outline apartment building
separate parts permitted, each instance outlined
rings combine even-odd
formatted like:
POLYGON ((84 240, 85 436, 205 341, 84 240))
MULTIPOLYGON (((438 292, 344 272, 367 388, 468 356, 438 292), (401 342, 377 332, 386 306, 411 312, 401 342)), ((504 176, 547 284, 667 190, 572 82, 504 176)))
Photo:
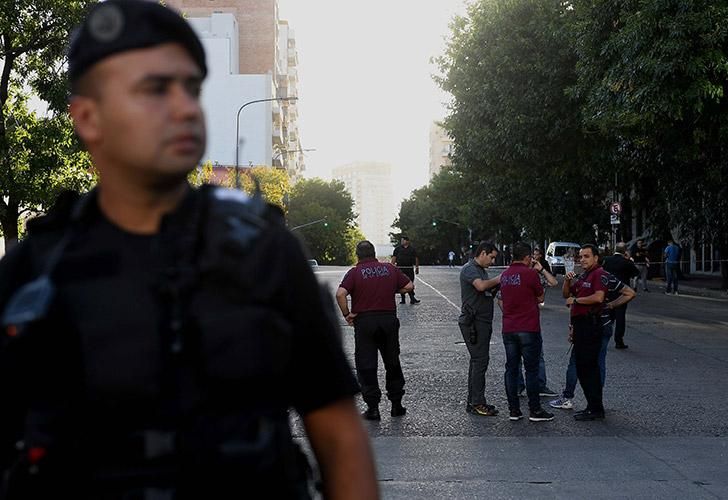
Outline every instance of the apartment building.
POLYGON ((443 167, 451 166, 451 156, 453 149, 453 141, 439 122, 433 122, 430 127, 429 142, 429 178, 432 179, 443 167))
POLYGON ((333 168, 332 177, 337 180, 342 181, 353 198, 355 211, 358 215, 358 224, 365 237, 378 247, 377 255, 391 255, 391 246, 389 233, 393 230, 391 225, 397 215, 391 187, 392 181, 392 169, 390 165, 385 163, 365 162, 357 162, 333 168))
POLYGON ((251 101, 298 96, 297 64, 298 60, 294 35, 287 22, 279 19, 277 0, 167 0, 168 5, 181 11, 201 38, 208 57, 209 73, 203 89, 202 101, 207 114, 208 134, 208 148, 204 159, 220 167, 265 165, 285 168, 293 180, 301 176, 305 167, 297 124, 298 112, 296 101, 274 101, 245 105, 251 101))

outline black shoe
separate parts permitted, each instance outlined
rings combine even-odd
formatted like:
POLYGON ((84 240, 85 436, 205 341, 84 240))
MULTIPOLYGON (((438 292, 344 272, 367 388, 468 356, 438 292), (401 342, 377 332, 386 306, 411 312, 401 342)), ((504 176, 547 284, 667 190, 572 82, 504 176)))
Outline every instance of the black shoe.
POLYGON ((647 292, 648 292, 649 294, 650 290, 646 288, 642 291, 647 292))
POLYGON ((381 420, 381 415, 379 410, 378 407, 370 407, 362 413, 362 417, 367 420, 377 421, 381 420))
POLYGON ((415 298, 412 298, 410 301, 411 304, 418 304, 422 301, 415 298))
POLYGON ((546 411, 542 408, 537 409, 539 410, 534 411, 530 411, 529 418, 530 421, 535 422, 549 421, 554 419, 554 415, 546 411))
POLYGON ((523 418, 523 415, 520 409, 516 409, 514 410, 510 410, 509 420, 514 421, 515 421, 519 420, 523 418))
POLYGON ((545 388, 540 389, 539 394, 540 397, 555 397, 561 395, 553 390, 552 390, 547 387, 543 387, 545 388))
POLYGON ((627 345, 622 342, 619 342, 615 344, 615 349, 627 349, 628 347, 628 345, 627 345))
POLYGON ((404 416, 406 413, 407 409, 400 404, 402 403, 393 403, 392 406, 391 411, 390 413, 392 417, 397 417, 404 416))
POLYGON ((604 411, 585 410, 574 414, 574 419, 578 421, 585 421, 602 420, 606 417, 604 411))

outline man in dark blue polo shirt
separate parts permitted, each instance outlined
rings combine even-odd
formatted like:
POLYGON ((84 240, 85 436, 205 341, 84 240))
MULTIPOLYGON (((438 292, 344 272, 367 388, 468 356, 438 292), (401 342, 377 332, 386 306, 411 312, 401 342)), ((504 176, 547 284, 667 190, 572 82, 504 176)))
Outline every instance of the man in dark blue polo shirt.
POLYGON ((336 300, 343 316, 349 325, 353 325, 355 330, 355 365, 364 400, 369 408, 362 414, 366 420, 380 420, 379 404, 381 396, 377 375, 378 352, 381 352, 386 372, 386 383, 387 397, 392 402, 391 415, 395 417, 405 415, 406 409, 401 405, 405 382, 399 358, 399 321, 396 315, 396 304, 394 299, 395 293, 409 293, 413 288, 413 282, 393 264, 379 262, 375 256, 375 249, 371 242, 365 240, 357 244, 356 253, 358 260, 356 267, 350 269, 344 277, 336 293, 336 300), (347 298, 351 294, 351 308, 348 307, 347 298))

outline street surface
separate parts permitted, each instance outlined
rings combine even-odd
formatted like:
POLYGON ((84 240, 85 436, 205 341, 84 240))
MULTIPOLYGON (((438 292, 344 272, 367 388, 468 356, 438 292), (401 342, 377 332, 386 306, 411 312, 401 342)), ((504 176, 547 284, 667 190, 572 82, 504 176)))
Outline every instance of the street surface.
MULTIPOLYGON (((500 312, 497 305, 485 397, 501 411, 497 417, 479 417, 465 413, 468 355, 456 323, 460 308, 459 268, 423 267, 415 285, 420 305, 399 305, 401 360, 407 383, 404 403, 408 410, 407 416, 394 419, 389 416, 389 402, 383 397, 381 422, 365 422, 372 439, 383 497, 388 499, 437 498, 683 498, 728 498, 728 400, 725 381, 728 374, 728 300, 684 295, 676 297, 654 292, 641 294, 629 305, 625 340, 630 349, 618 351, 610 343, 604 399, 607 415, 605 421, 575 422, 571 411, 550 409, 557 417, 550 422, 509 421, 503 379, 505 357, 502 343, 500 312)), ((567 328, 568 314, 558 289, 547 290, 546 305, 540 312, 549 387, 559 392, 563 387, 568 357, 567 328)), ((348 267, 317 267, 319 281, 333 294, 348 267)), ((353 366, 353 330, 341 319, 344 345, 353 366)), ((576 409, 585 407, 582 391, 577 387, 576 409)), ((380 383, 384 392, 384 373, 380 361, 380 383)), ((521 399, 521 407, 527 417, 527 399, 521 399)), ((552 398, 541 398, 545 409, 552 398)), ((494 268, 491 278, 502 271, 494 268)))

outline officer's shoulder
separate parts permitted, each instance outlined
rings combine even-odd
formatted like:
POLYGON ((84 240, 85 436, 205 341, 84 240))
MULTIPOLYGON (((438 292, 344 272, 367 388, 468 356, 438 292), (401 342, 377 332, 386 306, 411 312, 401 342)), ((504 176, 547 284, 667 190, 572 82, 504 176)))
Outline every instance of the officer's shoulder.
POLYGON ((58 197, 56 201, 46 214, 29 219, 25 225, 30 236, 33 236, 45 233, 53 232, 65 228, 70 222, 73 210, 81 195, 74 191, 64 191, 58 197))
POLYGON ((227 207, 232 213, 247 214, 257 216, 269 223, 279 225, 285 223, 285 218, 283 210, 276 205, 264 201, 260 195, 251 195, 241 190, 211 185, 205 185, 199 190, 205 195, 215 204, 219 207, 227 207))

